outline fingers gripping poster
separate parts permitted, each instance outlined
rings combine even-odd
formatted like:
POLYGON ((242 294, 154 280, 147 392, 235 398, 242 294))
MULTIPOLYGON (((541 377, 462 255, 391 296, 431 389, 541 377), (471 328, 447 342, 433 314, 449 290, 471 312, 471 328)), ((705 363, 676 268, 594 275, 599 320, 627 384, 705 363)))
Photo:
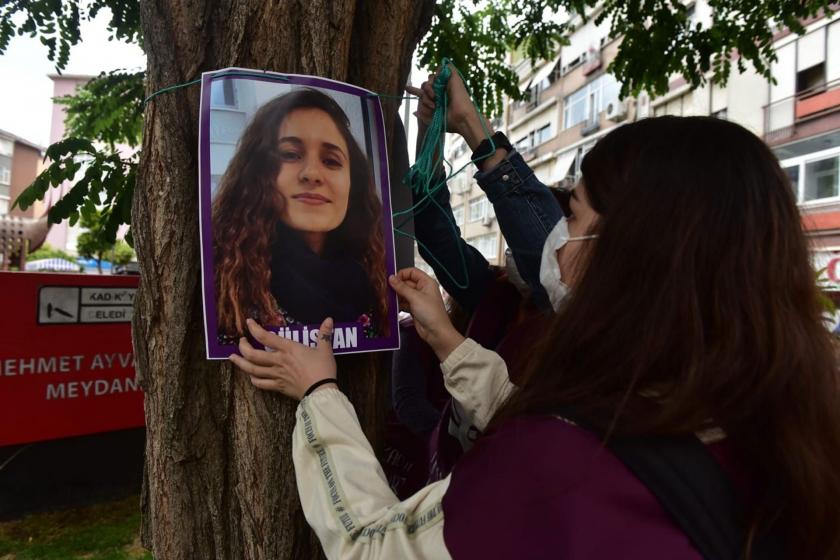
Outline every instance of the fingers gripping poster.
POLYGON ((278 336, 315 346, 323 319, 332 317, 335 324, 333 347, 336 354, 394 349, 398 347, 397 300, 386 279, 396 271, 383 115, 378 97, 359 87, 318 77, 272 73, 234 68, 204 74, 202 78, 200 128, 200 197, 203 294, 207 351, 209 359, 224 359, 236 351, 239 337, 248 336, 246 321, 250 317, 278 336))

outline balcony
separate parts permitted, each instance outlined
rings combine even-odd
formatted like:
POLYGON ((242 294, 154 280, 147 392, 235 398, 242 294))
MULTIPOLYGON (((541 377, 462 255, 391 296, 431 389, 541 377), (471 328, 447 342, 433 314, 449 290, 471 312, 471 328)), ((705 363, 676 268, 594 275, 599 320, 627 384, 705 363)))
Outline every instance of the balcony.
POLYGON ((591 115, 584 123, 580 131, 581 136, 587 136, 592 134, 601 129, 600 125, 599 114, 591 115))
POLYGON ((792 96, 771 103, 764 108, 765 126, 765 141, 769 144, 776 144, 794 137, 807 137, 824 131, 810 124, 826 115, 840 111, 840 79, 807 89, 792 96))

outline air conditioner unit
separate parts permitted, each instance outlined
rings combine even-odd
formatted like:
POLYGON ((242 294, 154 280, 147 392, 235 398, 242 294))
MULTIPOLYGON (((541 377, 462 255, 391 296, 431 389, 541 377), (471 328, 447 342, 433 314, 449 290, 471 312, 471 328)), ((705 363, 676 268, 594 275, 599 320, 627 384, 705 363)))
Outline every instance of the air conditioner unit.
POLYGON ((583 67, 583 74, 587 76, 593 73, 602 66, 602 62, 600 49, 592 46, 581 56, 581 64, 583 67))
POLYGON ((483 215, 481 222, 483 226, 488 227, 492 225, 494 218, 493 216, 489 215, 485 215, 484 217, 483 215))
POLYGON ((627 109, 625 101, 615 100, 608 103, 605 111, 607 119, 614 122, 618 122, 624 120, 626 117, 627 109))

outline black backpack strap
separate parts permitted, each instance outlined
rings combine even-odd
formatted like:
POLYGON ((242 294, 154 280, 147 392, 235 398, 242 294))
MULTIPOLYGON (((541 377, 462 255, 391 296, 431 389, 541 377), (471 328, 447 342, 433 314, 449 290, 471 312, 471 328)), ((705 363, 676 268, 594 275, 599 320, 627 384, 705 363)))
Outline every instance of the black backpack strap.
MULTIPOLYGON (((616 437, 607 442, 607 447, 656 497, 665 510, 673 517, 706 560, 738 560, 744 557, 746 538, 743 513, 730 478, 696 436, 616 437)), ((774 560, 783 558, 783 549, 772 534, 767 534, 756 539, 753 546, 752 560, 774 560)))
POLYGON ((739 527, 740 509, 736 501, 731 483, 697 438, 658 437, 654 438, 635 437, 631 438, 612 438, 606 445, 612 452, 656 497, 665 510, 674 518, 706 560, 738 560, 741 556, 746 536, 739 527))

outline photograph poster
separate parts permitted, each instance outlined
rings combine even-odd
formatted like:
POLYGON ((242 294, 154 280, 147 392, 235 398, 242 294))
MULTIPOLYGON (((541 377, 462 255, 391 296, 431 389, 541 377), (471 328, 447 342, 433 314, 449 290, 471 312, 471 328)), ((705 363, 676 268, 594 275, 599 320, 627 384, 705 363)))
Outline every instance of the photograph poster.
POLYGON ((335 322, 333 345, 336 354, 397 349, 399 345, 396 296, 386 279, 395 272, 394 244, 383 115, 378 96, 359 87, 319 77, 230 68, 202 75, 199 152, 200 219, 203 298, 208 359, 224 359, 236 351, 239 338, 247 335, 246 319, 251 318, 279 336, 315 346, 318 328, 327 316, 335 322))

